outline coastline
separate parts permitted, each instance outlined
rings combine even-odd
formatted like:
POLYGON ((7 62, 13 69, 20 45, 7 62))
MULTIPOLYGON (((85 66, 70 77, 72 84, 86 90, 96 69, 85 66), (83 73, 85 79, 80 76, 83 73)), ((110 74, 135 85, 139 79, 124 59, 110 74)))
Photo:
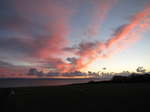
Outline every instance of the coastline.
POLYGON ((0 79, 0 88, 16 87, 28 87, 33 86, 31 87, 36 86, 34 87, 39 86, 53 86, 66 85, 70 84, 83 83, 88 83, 90 81, 98 81, 109 80, 108 78, 106 79, 107 78, 100 79, 102 78, 97 79, 95 78, 79 79, 59 79, 51 78, 52 79, 35 78, 37 79, 33 78, 32 79, 30 78, 31 79, 25 78, 10 78, 6 79, 0 79))
POLYGON ((98 111, 105 112, 130 112, 128 111, 135 112, 142 112, 140 111, 148 112, 150 109, 149 110, 150 90, 150 83, 96 83, 89 83, 87 84, 81 84, 56 86, 52 86, 34 87, 22 87, 12 88, 11 91, 15 91, 15 96, 11 98, 10 93, 10 89, 6 88, 0 88, 0 105, 2 106, 0 109, 1 112, 20 112, 20 111, 24 112, 28 111, 29 112, 37 111, 38 112, 88 112, 100 112, 98 111))

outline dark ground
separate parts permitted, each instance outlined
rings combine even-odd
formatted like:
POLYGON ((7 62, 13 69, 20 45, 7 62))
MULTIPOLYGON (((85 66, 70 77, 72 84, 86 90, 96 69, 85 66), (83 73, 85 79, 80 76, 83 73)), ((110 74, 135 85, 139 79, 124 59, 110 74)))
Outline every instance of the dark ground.
POLYGON ((16 94, 13 98, 9 94, 11 90, 7 88, 1 88, 0 91, 0 112, 150 112, 150 83, 126 83, 124 84, 94 84, 72 85, 61 86, 45 87, 28 87, 16 88, 12 88, 13 90, 16 94))

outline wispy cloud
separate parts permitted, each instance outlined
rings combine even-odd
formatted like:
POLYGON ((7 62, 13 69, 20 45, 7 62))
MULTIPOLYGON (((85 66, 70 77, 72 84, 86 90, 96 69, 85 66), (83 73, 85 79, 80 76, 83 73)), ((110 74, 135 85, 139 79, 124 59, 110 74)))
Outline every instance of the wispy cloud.
POLYGON ((23 66, 16 66, 10 63, 6 62, 0 60, 0 74, 4 74, 8 76, 8 75, 13 74, 18 74, 27 72, 28 68, 29 67, 23 66))
POLYGON ((131 16, 130 20, 128 21, 131 21, 127 24, 125 24, 117 28, 111 38, 109 39, 108 40, 106 44, 108 48, 109 48, 119 42, 123 39, 130 37, 128 36, 131 30, 132 32, 133 28, 138 27, 138 26, 140 23, 141 22, 145 19, 147 18, 150 13, 150 4, 149 4, 145 6, 144 10, 142 10, 138 12, 131 16))
POLYGON ((113 7, 117 2, 119 0, 92 0, 94 1, 89 1, 89 4, 93 5, 92 6, 92 8, 90 12, 90 17, 91 17, 90 21, 87 25, 85 33, 85 36, 90 37, 90 38, 96 36, 98 32, 100 29, 102 22, 104 19, 109 9, 113 7))
POLYGON ((138 12, 131 16, 130 20, 129 18, 129 23, 127 24, 122 25, 115 30, 110 39, 108 39, 106 43, 103 43, 99 41, 95 42, 82 42, 77 45, 77 47, 72 47, 78 50, 74 53, 79 57, 76 59, 76 63, 74 65, 75 70, 80 70, 84 68, 96 59, 99 58, 107 58, 115 54, 121 50, 123 50, 130 46, 131 45, 139 39, 139 36, 136 36, 142 33, 149 28, 147 23, 150 20, 146 19, 149 15, 150 13, 150 4, 146 4, 144 9, 138 12), (140 33, 139 31, 140 29, 140 33), (142 22, 144 23, 141 23, 142 22), (144 27, 145 26, 147 27, 144 27))

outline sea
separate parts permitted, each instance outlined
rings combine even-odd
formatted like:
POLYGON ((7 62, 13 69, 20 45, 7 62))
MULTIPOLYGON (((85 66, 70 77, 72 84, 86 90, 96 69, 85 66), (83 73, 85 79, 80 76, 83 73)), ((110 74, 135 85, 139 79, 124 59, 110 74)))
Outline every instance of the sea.
POLYGON ((23 79, 25 78, 17 79, 12 78, 8 79, 0 79, 0 88, 4 88, 17 87, 29 87, 44 86, 55 86, 66 85, 71 84, 84 83, 88 83, 90 81, 100 81, 109 80, 109 78, 93 78, 77 79, 44 79, 40 78, 34 79, 23 79))

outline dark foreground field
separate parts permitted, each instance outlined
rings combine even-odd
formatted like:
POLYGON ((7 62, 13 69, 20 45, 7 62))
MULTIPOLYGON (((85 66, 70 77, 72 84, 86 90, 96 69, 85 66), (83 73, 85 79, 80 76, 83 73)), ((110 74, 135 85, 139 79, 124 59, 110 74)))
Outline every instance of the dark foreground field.
POLYGON ((59 86, 49 87, 35 87, 17 88, 13 88, 13 91, 17 94, 13 97, 12 98, 9 94, 10 89, 0 89, 0 112, 150 112, 150 83, 132 83, 130 84, 96 84, 74 85, 59 86))

